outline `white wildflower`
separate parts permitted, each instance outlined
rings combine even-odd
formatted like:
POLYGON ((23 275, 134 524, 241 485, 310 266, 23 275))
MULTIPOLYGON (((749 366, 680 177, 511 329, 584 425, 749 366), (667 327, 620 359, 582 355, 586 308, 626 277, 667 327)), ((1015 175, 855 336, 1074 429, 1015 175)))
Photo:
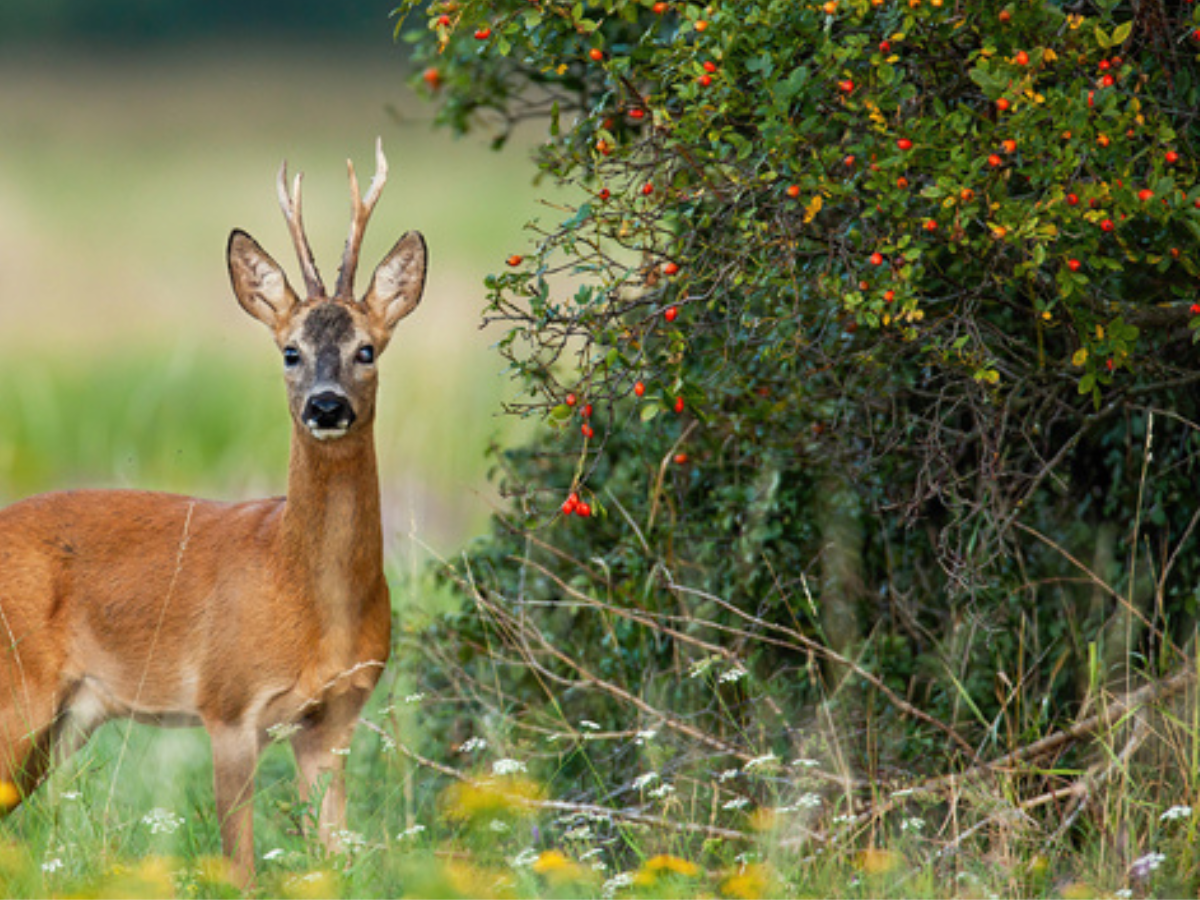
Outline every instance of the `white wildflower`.
POLYGON ((822 803, 821 795, 809 792, 802 795, 795 801, 795 808, 805 808, 809 809, 821 807, 822 803))
POLYGON ((285 854, 285 850, 282 848, 274 848, 262 854, 262 859, 265 861, 275 860, 281 857, 285 854))
POLYGON ((510 826, 502 820, 498 819, 493 819, 489 824, 489 829, 494 833, 500 834, 508 832, 510 830, 510 826))
POLYGON ((921 831, 925 825, 925 820, 919 817, 907 817, 901 823, 901 832, 916 831, 921 831))
POLYGON ((1116 900, 1128 900, 1133 897, 1133 891, 1129 888, 1121 888, 1113 892, 1113 895, 1116 900))
POLYGON ((719 661, 719 657, 713 656, 693 663, 689 673, 689 677, 694 679, 703 677, 713 665, 719 661))
POLYGON ((908 796, 914 793, 914 789, 910 788, 895 790, 891 795, 891 799, 900 798, 908 796))
POLYGON ((1130 872, 1131 876, 1139 879, 1145 879, 1166 860, 1166 855, 1161 853, 1151 852, 1141 857, 1133 862, 1130 867, 1130 872))
POLYGON ((426 830, 426 826, 419 824, 414 824, 398 834, 396 839, 400 840, 420 834, 426 830))
POLYGON ((344 850, 348 851, 364 847, 367 843, 366 838, 360 833, 348 830, 342 829, 333 832, 331 836, 338 842, 339 842, 344 850))
POLYGON ((744 769, 747 771, 761 767, 768 768, 778 763, 778 757, 773 753, 769 753, 750 760, 745 764, 744 769))
POLYGON ((653 789, 647 792, 648 796, 655 799, 661 799, 675 792, 675 788, 671 783, 664 783, 653 789))
POLYGON ((385 752, 395 751, 397 745, 394 739, 385 732, 381 736, 381 740, 382 746, 385 752))
POLYGON ((814 759, 806 758, 797 758, 791 762, 792 767, 810 768, 814 768, 819 765, 819 761, 814 759))
POLYGON ((403 702, 410 705, 419 703, 425 699, 427 695, 423 692, 418 692, 406 696, 403 702))
POLYGON ((647 742, 653 740, 657 734, 656 730, 651 729, 637 732, 635 736, 635 744, 639 746, 643 745, 647 742))
POLYGON ((184 819, 163 808, 154 808, 142 818, 142 823, 150 828, 151 834, 170 834, 174 832, 184 823, 184 819))
POLYGON ((460 745, 459 750, 460 753, 469 753, 486 748, 488 745, 487 740, 479 737, 471 737, 460 745))
POLYGON ((723 804, 722 808, 726 810, 739 810, 744 808, 749 805, 750 801, 749 798, 739 797, 730 800, 723 804))
POLYGON ((1184 805, 1178 805, 1168 808, 1160 817, 1160 821, 1170 821, 1187 818, 1190 818, 1192 814, 1192 807, 1184 805))
POLYGON ((595 731, 601 730, 601 726, 597 723, 593 721, 584 719, 586 720, 580 720, 579 724, 579 728, 595 731))
POLYGON ((853 814, 841 814, 834 816, 833 821, 836 824, 850 824, 855 822, 858 817, 853 814))
POLYGON ((602 886, 602 897, 611 898, 618 892, 634 885, 634 874, 629 872, 624 872, 616 875, 604 882, 602 886))
POLYGON ((583 862, 592 858, 598 856, 604 852, 603 848, 595 847, 578 856, 578 861, 583 862))
POLYGON ((728 769, 720 773, 718 777, 718 782, 723 783, 737 777, 742 774, 740 769, 732 768, 734 769, 728 769))
POLYGON ((350 747, 339 747, 335 748, 331 748, 329 752, 334 755, 339 756, 349 756, 351 752, 350 747))
POLYGON ((71 801, 78 800, 82 795, 80 791, 71 790, 62 792, 60 796, 61 799, 71 801))
POLYGON ((527 771, 524 763, 514 759, 505 758, 494 761, 492 767, 492 771, 494 775, 501 776, 519 773, 527 771))
POLYGON ((571 829, 564 833, 563 839, 567 841, 585 841, 593 837, 593 832, 590 826, 585 824, 571 829))
POLYGON ((533 848, 526 848, 510 861, 510 865, 516 868, 521 868, 531 866, 540 856, 539 851, 533 848))
POLYGON ((659 775, 655 772, 649 772, 637 777, 632 784, 633 790, 641 790, 651 783, 658 779, 659 775))
POLYGON ((293 722, 281 722, 267 728, 267 733, 273 742, 281 742, 286 740, 296 734, 301 730, 301 726, 297 723, 293 722))
POLYGON ((52 858, 44 861, 41 866, 42 871, 48 874, 56 872, 60 870, 64 867, 63 861, 59 858, 52 858))
POLYGON ((747 670, 739 665, 721 674, 718 680, 722 683, 730 683, 735 682, 743 678, 749 674, 747 670))

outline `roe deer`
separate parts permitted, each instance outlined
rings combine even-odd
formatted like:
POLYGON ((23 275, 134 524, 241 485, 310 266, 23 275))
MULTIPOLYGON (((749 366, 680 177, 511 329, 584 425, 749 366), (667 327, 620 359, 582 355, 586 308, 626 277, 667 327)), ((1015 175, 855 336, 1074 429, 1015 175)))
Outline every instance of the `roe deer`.
POLYGON ((302 796, 307 799, 319 777, 330 774, 318 817, 321 840, 333 847, 345 820, 343 750, 389 655, 391 610, 383 569, 381 510, 373 431, 377 382, 376 362, 398 322, 416 307, 423 291, 427 251, 420 233, 405 233, 379 265, 362 300, 354 299, 353 285, 364 229, 386 180, 387 162, 377 142, 376 173, 364 199, 348 162, 353 214, 335 292, 327 297, 302 224, 299 174, 289 194, 285 162, 278 175, 278 196, 302 267, 307 297, 300 300, 279 265, 246 233, 234 229, 227 245, 228 266, 236 298, 249 314, 270 328, 282 355, 292 427, 287 497, 229 504, 157 492, 80 490, 34 496, 0 511, 0 638, 9 646, 0 665, 0 783, 13 806, 37 787, 55 756, 78 746, 102 721, 119 716, 165 725, 204 725, 211 739, 217 809, 223 846, 243 884, 253 879, 252 779, 269 727, 297 726, 292 739, 302 796))

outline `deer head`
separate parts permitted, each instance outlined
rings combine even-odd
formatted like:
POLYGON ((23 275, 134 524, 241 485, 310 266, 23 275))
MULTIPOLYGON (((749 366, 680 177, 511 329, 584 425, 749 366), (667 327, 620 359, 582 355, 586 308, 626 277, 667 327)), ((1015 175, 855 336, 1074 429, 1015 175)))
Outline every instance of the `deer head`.
POLYGON ((291 193, 287 188, 286 161, 278 175, 279 200, 301 265, 307 296, 302 300, 291 287, 283 270, 246 232, 233 230, 226 253, 233 289, 242 308, 271 329, 283 357, 291 415, 299 431, 321 441, 339 439, 373 422, 377 380, 376 363, 398 323, 418 305, 423 291, 426 267, 426 246, 418 232, 406 232, 378 266, 362 299, 353 296, 355 274, 366 224, 387 180, 387 163, 380 142, 376 144, 376 171, 365 198, 360 195, 353 163, 347 160, 352 200, 352 220, 333 297, 327 296, 305 233, 301 213, 301 176, 297 173, 291 193))

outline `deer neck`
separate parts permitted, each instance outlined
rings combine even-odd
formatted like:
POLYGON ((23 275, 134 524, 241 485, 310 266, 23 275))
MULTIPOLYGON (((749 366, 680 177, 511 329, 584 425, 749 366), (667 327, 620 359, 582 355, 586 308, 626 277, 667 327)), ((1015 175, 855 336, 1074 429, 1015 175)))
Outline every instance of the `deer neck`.
POLYGON ((338 654, 351 649, 367 604, 378 599, 383 581, 381 507, 373 428, 369 425, 336 441, 320 442, 298 427, 293 427, 287 496, 283 515, 281 537, 289 570, 287 579, 314 602, 329 649, 338 654))

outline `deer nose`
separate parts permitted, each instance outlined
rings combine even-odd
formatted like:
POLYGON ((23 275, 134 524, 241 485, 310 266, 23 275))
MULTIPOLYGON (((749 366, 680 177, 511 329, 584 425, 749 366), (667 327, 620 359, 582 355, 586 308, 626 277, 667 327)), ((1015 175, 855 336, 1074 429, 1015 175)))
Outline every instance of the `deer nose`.
POLYGON ((313 431, 344 431, 355 421, 355 414, 348 401, 343 395, 329 391, 310 396, 305 405, 303 416, 305 424, 313 431))

